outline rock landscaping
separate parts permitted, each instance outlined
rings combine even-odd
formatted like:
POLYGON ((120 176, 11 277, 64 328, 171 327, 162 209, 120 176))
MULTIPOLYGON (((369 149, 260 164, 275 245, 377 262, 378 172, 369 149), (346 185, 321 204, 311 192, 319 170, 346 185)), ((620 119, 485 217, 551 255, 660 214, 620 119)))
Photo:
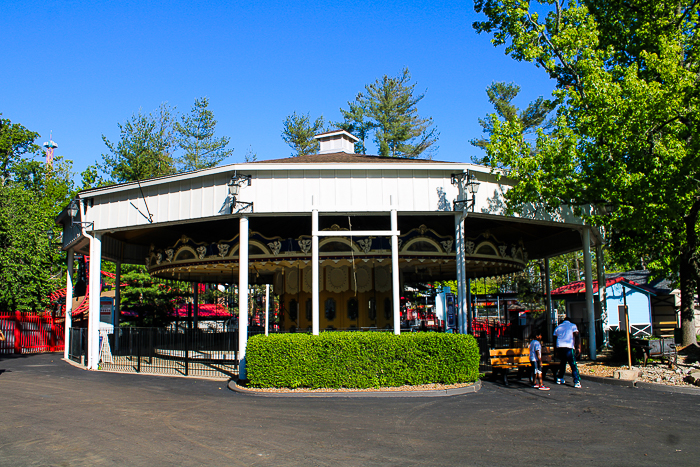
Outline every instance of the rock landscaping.
MULTIPOLYGON (((675 386, 684 386, 689 387, 696 386, 700 387, 700 362, 697 357, 696 352, 693 352, 689 355, 683 355, 684 351, 680 350, 678 358, 678 364, 673 368, 669 368, 668 362, 653 361, 648 363, 646 367, 640 365, 632 367, 639 372, 637 379, 639 381, 675 386)), ((580 373, 583 375, 589 375, 601 377, 608 377, 612 378, 615 371, 628 368, 627 365, 622 365, 616 362, 604 361, 582 361, 578 363, 580 373)))

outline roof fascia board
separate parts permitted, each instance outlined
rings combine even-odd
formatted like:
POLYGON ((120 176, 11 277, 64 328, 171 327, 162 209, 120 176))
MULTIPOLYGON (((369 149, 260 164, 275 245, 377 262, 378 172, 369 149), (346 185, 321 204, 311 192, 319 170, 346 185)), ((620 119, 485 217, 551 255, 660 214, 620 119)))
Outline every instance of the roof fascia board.
POLYGON ((644 294, 656 296, 657 295, 653 292, 642 287, 631 284, 627 279, 623 279, 623 280, 612 284, 606 287, 612 287, 615 285, 623 283, 625 287, 627 287, 644 294))
POLYGON ((208 176, 240 171, 251 173, 277 171, 336 171, 340 170, 359 171, 379 171, 384 170, 413 171, 417 170, 426 171, 446 171, 455 172, 480 168, 485 173, 490 173, 490 169, 486 167, 468 163, 412 163, 408 162, 394 163, 336 163, 332 164, 324 163, 270 163, 258 162, 254 163, 233 164, 191 172, 176 174, 135 182, 130 182, 85 190, 78 193, 77 198, 90 198, 96 196, 137 189, 139 185, 143 188, 208 176))

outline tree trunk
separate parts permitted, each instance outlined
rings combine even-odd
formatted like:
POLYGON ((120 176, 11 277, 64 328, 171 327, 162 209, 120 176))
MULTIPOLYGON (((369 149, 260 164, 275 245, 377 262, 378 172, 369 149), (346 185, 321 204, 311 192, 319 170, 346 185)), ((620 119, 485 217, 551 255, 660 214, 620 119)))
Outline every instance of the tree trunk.
POLYGON ((681 308, 680 306, 682 341, 682 345, 687 345, 696 344, 695 312, 694 301, 698 283, 698 270, 696 262, 697 260, 696 256, 698 248, 698 237, 696 233, 696 227, 700 211, 700 196, 695 201, 689 212, 684 219, 686 234, 686 243, 681 253, 680 276, 681 308))
POLYGON ((680 308, 682 341, 682 345, 684 346, 696 343, 696 333, 694 317, 694 299, 696 287, 694 273, 692 266, 690 263, 691 257, 688 245, 685 249, 681 256, 680 273, 680 281, 681 303, 680 308))

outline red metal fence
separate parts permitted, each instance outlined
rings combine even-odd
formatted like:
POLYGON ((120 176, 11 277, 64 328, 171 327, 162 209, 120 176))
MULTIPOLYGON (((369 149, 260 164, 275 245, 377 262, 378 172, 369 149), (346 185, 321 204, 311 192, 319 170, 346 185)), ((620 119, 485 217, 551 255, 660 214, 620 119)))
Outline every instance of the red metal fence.
POLYGON ((0 328, 5 336, 5 340, 0 342, 0 354, 12 353, 16 354, 60 351, 64 350, 64 317, 54 318, 49 315, 42 316, 32 315, 25 315, 18 312, 13 314, 7 313, 0 313, 0 328))
POLYGON ((484 333, 488 337, 494 336, 498 338, 508 336, 510 331, 510 324, 486 319, 474 319, 472 322, 472 331, 475 336, 480 336, 484 333))

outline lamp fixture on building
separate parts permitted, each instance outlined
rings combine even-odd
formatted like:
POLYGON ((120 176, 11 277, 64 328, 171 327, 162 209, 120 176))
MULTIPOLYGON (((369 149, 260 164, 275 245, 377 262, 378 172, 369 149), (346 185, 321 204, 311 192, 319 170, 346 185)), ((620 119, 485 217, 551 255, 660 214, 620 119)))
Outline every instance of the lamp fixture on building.
POLYGON ((235 172, 228 184, 229 194, 231 197, 231 214, 233 214, 249 207, 253 210, 253 202, 246 202, 238 200, 238 196, 241 188, 246 181, 248 186, 250 186, 252 177, 251 175, 240 175, 235 172), (239 204, 240 208, 236 209, 239 204))
POLYGON ((468 171, 451 175, 451 183, 458 186, 459 190, 458 199, 453 201, 453 210, 457 211, 459 206, 459 210, 469 210, 474 211, 475 203, 475 196, 478 190, 480 184, 477 180, 475 175, 469 171, 468 171), (467 192, 472 194, 471 199, 467 198, 466 199, 462 198, 467 192))
POLYGON ((77 200, 73 199, 70 203, 68 207, 68 213, 71 219, 71 226, 78 224, 78 225, 93 226, 94 228, 94 222, 84 222, 76 220, 78 214, 79 208, 79 204, 77 200))

